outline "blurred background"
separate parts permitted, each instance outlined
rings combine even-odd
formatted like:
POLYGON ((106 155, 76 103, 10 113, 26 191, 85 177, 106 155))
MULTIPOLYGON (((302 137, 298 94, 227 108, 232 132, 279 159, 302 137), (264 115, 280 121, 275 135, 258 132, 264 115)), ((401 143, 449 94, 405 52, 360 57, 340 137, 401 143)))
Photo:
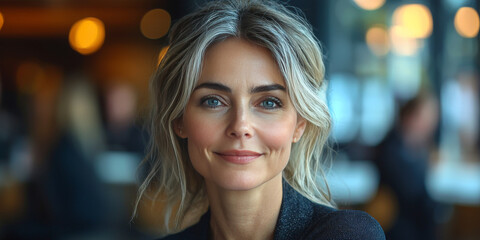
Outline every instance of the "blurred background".
MULTIPOLYGON (((0 239, 150 239, 159 235, 157 226, 163 221, 156 216, 161 207, 146 203, 139 207, 139 217, 129 222, 137 187, 143 173, 136 168, 142 159, 148 134, 143 127, 149 97, 148 84, 149 78, 168 46, 167 34, 172 23, 193 10, 203 0, 0 0, 0 239)), ((480 239, 480 223, 479 90, 479 2, 475 0, 290 0, 289 4, 301 9, 311 24, 324 50, 328 84, 327 97, 334 123, 330 144, 335 152, 332 167, 328 174, 333 196, 340 208, 360 209, 368 212, 380 222, 389 239, 480 239)))

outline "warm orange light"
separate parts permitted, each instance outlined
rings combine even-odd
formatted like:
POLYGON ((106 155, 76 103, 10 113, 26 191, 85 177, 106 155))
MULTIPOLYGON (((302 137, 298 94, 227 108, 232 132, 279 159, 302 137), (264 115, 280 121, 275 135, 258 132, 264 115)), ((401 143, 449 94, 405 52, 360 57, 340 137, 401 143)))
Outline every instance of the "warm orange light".
POLYGON ((410 56, 416 54, 420 46, 419 42, 418 41, 420 40, 413 38, 405 37, 406 33, 405 32, 406 30, 400 26, 392 26, 390 29, 389 33, 392 45, 392 50, 397 54, 406 56, 410 56))
POLYGON ((398 33, 403 35, 403 37, 414 38, 426 38, 430 36, 432 32, 433 28, 433 21, 431 13, 429 9, 425 5, 419 4, 407 4, 397 8, 393 14, 393 25, 402 27, 403 29, 398 33))
POLYGON ((163 47, 159 54, 158 59, 158 61, 157 66, 161 64, 160 63, 166 54, 169 48, 169 46, 165 46, 167 47, 163 47))
POLYGON ((366 40, 368 46, 373 53, 378 56, 382 56, 386 55, 389 51, 390 49, 389 36, 387 30, 382 26, 375 26, 367 30, 366 37, 365 36, 366 40))
POLYGON ((386 0, 354 0, 354 1, 357 5, 363 9, 368 10, 375 10, 379 8, 384 5, 385 1, 386 0))
POLYGON ((168 31, 170 27, 171 23, 171 19, 170 14, 166 11, 162 9, 154 9, 149 11, 143 16, 141 21, 140 26, 141 31, 144 36, 150 39, 157 39, 163 37, 168 31))
POLYGON ((69 35, 69 41, 72 48, 78 52, 85 55, 90 54, 98 50, 102 45, 104 41, 105 37, 105 30, 103 22, 97 18, 89 17, 90 18, 85 18, 78 21, 72 26, 69 35))
POLYGON ((4 18, 1 12, 0 13, 0 31, 4 23, 4 18))
POLYGON ((463 7, 459 9, 458 10, 454 19, 454 24, 455 28, 459 35, 466 38, 473 38, 477 36, 479 31, 480 25, 479 15, 478 14, 476 10, 470 7, 463 7))

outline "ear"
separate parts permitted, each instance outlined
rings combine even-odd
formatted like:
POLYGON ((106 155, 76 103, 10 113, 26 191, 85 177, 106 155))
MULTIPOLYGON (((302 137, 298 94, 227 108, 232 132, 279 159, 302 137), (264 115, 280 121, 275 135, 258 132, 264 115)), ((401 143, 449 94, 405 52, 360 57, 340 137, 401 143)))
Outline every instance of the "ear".
POLYGON ((294 143, 299 141, 303 134, 307 124, 307 122, 303 117, 299 116, 297 118, 297 122, 295 130, 293 137, 293 141, 294 143))
POLYGON ((173 121, 173 127, 176 134, 178 136, 181 138, 187 138, 187 136, 184 130, 183 123, 183 117, 179 117, 173 121))

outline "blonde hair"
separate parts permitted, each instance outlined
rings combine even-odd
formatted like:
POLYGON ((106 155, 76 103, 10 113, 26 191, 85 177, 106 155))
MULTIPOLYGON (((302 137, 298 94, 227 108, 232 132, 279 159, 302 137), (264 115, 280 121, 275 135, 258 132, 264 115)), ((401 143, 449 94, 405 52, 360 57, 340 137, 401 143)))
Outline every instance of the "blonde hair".
POLYGON ((186 214, 201 206, 208 204, 202 177, 195 171, 189 159, 186 141, 178 137, 173 130, 173 121, 181 117, 201 72, 203 57, 208 47, 215 43, 231 37, 241 38, 267 48, 274 57, 284 77, 291 100, 299 115, 308 121, 303 137, 297 143, 293 144, 290 159, 283 173, 284 179, 301 194, 316 203, 332 206, 333 204, 323 170, 322 153, 331 128, 331 121, 325 98, 324 66, 320 47, 308 23, 296 13, 273 1, 249 0, 212 1, 199 10, 180 19, 172 28, 170 34, 170 46, 151 81, 152 106, 150 114, 149 125, 151 136, 144 163, 149 164, 150 171, 140 187, 136 203, 135 210, 144 195, 151 190, 155 191, 154 199, 161 195, 166 204, 165 219, 165 229, 170 232, 179 230, 186 214), (173 224, 173 229, 168 228, 173 224))

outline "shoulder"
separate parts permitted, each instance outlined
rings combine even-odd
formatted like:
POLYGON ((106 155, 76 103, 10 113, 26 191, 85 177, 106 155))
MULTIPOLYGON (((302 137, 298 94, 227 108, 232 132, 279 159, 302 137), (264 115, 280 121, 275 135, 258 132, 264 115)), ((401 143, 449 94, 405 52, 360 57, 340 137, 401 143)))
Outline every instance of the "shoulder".
POLYGON ((384 232, 379 223, 375 219, 365 212, 354 210, 338 210, 319 205, 315 207, 315 214, 310 226, 306 233, 305 239, 320 239, 318 238, 327 239, 363 239, 384 240, 385 238, 384 232))
POLYGON ((204 232, 196 228, 195 224, 194 226, 191 227, 184 230, 180 232, 169 235, 159 239, 157 240, 180 240, 199 239, 207 239, 207 235, 201 233, 204 232))
POLYGON ((340 210, 313 202, 303 196, 287 184, 284 184, 284 194, 281 208, 275 231, 274 240, 307 239, 365 239, 384 240, 385 238, 383 230, 377 221, 365 212, 353 210, 340 210))
POLYGON ((187 240, 191 239, 200 240, 207 240, 208 238, 208 233, 210 217, 210 211, 207 211, 200 219, 197 223, 187 228, 182 231, 159 239, 160 240, 187 240))
POLYGON ((158 240, 177 240, 184 239, 184 237, 180 235, 182 235, 182 232, 180 232, 180 233, 169 235, 165 237, 157 239, 158 240))
POLYGON ((166 236, 159 239, 156 240, 175 240, 194 239, 190 229, 185 229, 183 231, 166 236))

